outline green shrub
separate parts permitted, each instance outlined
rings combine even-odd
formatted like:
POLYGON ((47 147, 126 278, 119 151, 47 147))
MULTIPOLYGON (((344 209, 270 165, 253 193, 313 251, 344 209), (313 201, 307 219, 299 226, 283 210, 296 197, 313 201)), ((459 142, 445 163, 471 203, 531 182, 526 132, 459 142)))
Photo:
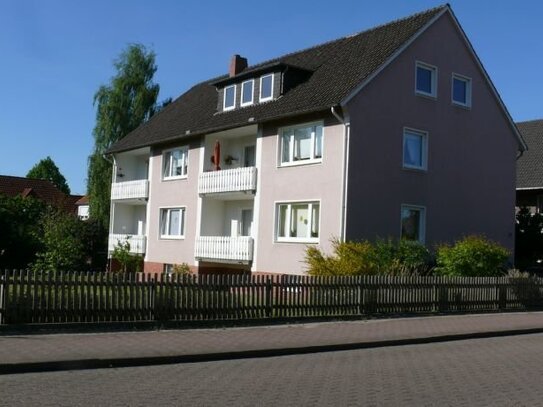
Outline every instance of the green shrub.
POLYGON ((437 251, 437 273, 452 276, 495 276, 504 274, 504 266, 509 256, 509 252, 497 243, 488 240, 480 236, 469 236, 455 242, 454 246, 444 245, 439 247, 437 251))
POLYGON ((191 274, 190 266, 186 263, 181 263, 183 264, 177 264, 173 265, 173 273, 176 274, 183 275, 187 275, 191 274))
POLYGON ((314 246, 307 247, 305 255, 305 261, 308 266, 308 274, 313 275, 321 275, 325 276, 336 275, 362 275, 387 274, 396 275, 427 274, 430 270, 431 255, 424 246, 417 242, 406 241, 380 240, 373 244, 367 241, 350 242, 341 242, 337 239, 332 239, 333 254, 328 256, 314 246))
POLYGON ((118 262, 120 266, 119 271, 123 273, 130 272, 141 272, 141 263, 142 257, 131 253, 131 247, 128 235, 123 242, 119 240, 112 253, 112 258, 118 262))
POLYGON ((378 270, 375 253, 375 249, 368 241, 354 242, 340 242, 337 238, 333 238, 332 244, 334 255, 328 256, 314 246, 308 246, 305 255, 305 261, 308 266, 308 270, 309 275, 322 276, 342 275, 344 276, 377 274, 378 270))

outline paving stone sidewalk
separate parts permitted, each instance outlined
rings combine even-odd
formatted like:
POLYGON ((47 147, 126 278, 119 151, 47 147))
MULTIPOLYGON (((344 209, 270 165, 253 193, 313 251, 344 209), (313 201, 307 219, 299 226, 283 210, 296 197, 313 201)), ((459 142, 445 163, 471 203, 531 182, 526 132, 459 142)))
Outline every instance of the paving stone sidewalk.
POLYGON ((91 361, 111 361, 111 365, 124 365, 114 362, 121 360, 132 360, 129 365, 146 364, 153 358, 159 363, 168 363, 168 358, 176 358, 181 362, 185 356, 187 361, 206 360, 213 354, 217 359, 233 357, 264 356, 278 354, 286 350, 285 354, 302 353, 312 351, 334 350, 395 345, 510 334, 543 332, 543 312, 437 316, 371 320, 330 322, 233 328, 197 329, 129 332, 66 334, 12 335, 0 336, 0 372, 7 373, 10 367, 33 364, 35 371, 37 365, 64 362, 81 362, 79 368, 83 368, 86 360, 91 368, 91 361))

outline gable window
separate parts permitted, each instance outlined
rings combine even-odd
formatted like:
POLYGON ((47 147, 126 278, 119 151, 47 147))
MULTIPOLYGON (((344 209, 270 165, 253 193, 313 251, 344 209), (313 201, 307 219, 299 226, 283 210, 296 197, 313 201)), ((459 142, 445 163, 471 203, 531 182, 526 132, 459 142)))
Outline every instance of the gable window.
POLYGON ((322 160, 323 124, 309 124, 283 129, 281 132, 281 165, 287 165, 317 162, 322 160))
POLYGON ((184 146, 186 147, 177 148, 165 151, 163 155, 163 180, 183 178, 187 176, 188 168, 188 147, 184 146))
POLYGON ((425 236, 425 208, 420 206, 401 205, 401 239, 416 241, 424 244, 425 236))
POLYGON ((320 202, 297 202, 293 203, 282 203, 277 205, 276 215, 277 217, 277 232, 276 237, 278 242, 318 242, 319 236, 320 206, 320 202))
POLYGON ((273 81, 274 75, 272 74, 267 74, 269 75, 262 76, 260 79, 260 96, 259 101, 262 102, 270 100, 273 98, 273 81))
POLYGON ((165 208, 160 210, 160 238, 184 238, 185 208, 165 208))
POLYGON ((471 79, 457 74, 452 74, 452 102, 455 104, 466 107, 471 107, 471 79))
POLYGON ((232 85, 224 88, 224 95, 223 110, 228 110, 233 109, 235 108, 236 96, 236 85, 232 85))
POLYGON ((251 105, 253 102, 253 96, 254 80, 250 80, 242 83, 241 100, 241 106, 251 105))
POLYGON ((437 68, 433 66, 419 62, 416 62, 416 93, 421 95, 433 97, 437 97, 437 68))
POLYGON ((403 168, 425 170, 427 169, 427 133, 421 131, 405 128, 403 136, 403 168))

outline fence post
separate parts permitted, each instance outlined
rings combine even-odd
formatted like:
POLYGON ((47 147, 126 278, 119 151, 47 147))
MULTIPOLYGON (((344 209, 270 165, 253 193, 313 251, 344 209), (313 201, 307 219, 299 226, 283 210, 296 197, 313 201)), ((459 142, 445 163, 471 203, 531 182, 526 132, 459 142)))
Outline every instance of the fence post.
POLYGON ((272 279, 270 276, 266 276, 266 294, 265 299, 266 307, 266 317, 270 318, 273 316, 272 297, 273 299, 272 294, 273 288, 272 279))
POLYGON ((359 315, 363 315, 364 313, 364 296, 363 292, 364 287, 363 282, 363 276, 356 276, 355 278, 359 281, 357 281, 358 301, 358 311, 359 315))
POLYGON ((5 271, 0 274, 0 325, 1 325, 5 323, 4 313, 5 315, 5 306, 6 290, 6 286, 5 282, 6 278, 6 271, 5 271))

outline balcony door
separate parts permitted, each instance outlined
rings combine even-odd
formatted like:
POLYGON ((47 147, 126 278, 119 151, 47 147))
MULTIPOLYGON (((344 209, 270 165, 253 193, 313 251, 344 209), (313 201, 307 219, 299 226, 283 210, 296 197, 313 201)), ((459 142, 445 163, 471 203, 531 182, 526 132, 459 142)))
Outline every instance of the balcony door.
POLYGON ((253 217, 253 210, 251 209, 242 209, 241 212, 241 223, 240 228, 241 236, 251 236, 253 217))
POLYGON ((251 145, 249 146, 245 146, 244 151, 244 159, 243 166, 246 167, 254 167, 256 164, 256 147, 255 145, 251 145))

